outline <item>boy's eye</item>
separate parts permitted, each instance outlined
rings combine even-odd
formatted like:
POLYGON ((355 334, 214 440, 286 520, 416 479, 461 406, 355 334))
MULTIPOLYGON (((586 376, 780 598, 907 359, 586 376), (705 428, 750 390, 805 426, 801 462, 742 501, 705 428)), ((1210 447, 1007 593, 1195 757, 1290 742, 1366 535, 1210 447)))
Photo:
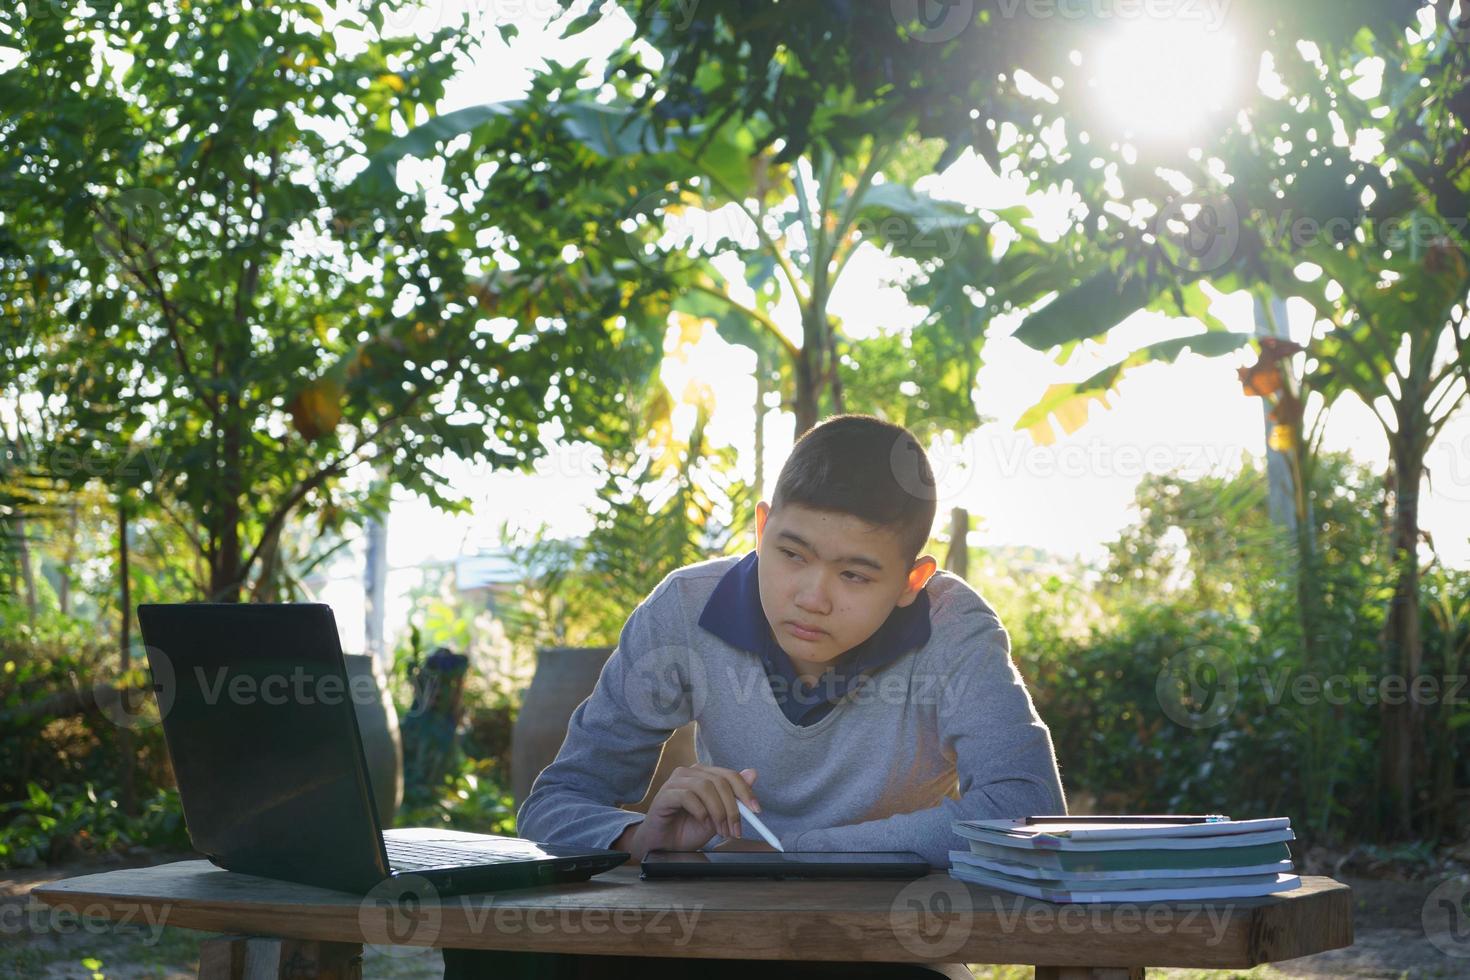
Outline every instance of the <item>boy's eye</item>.
MULTIPOLYGON (((855 572, 848 571, 843 573, 847 580, 856 584, 866 584, 872 580, 855 572)), ((800 555, 786 548, 778 548, 779 553, 790 560, 799 562, 804 560, 800 555)))

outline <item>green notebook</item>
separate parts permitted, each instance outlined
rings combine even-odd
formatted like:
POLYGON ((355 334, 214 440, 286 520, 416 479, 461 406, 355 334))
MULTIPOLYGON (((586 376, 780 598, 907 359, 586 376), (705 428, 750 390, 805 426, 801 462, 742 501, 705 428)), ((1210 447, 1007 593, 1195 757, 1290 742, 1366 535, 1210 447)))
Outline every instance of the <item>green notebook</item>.
POLYGON ((1025 850, 969 840, 970 852, 993 859, 1065 871, 1103 871, 1157 869, 1195 869, 1254 866, 1290 859, 1290 850, 1285 842, 1246 846, 1190 849, 1151 849, 1092 851, 1025 850))

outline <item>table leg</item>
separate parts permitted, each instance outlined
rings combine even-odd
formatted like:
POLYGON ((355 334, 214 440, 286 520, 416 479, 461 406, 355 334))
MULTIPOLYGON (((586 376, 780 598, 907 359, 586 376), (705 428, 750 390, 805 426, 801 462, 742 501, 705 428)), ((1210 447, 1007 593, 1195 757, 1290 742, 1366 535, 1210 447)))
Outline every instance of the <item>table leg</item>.
POLYGON ((362 980, 362 948, 360 944, 241 936, 222 936, 202 941, 200 948, 198 980, 362 980))
POLYGON ((1145 967, 1124 968, 1118 967, 1041 966, 1036 966, 1035 971, 1035 980, 1145 980, 1145 967))

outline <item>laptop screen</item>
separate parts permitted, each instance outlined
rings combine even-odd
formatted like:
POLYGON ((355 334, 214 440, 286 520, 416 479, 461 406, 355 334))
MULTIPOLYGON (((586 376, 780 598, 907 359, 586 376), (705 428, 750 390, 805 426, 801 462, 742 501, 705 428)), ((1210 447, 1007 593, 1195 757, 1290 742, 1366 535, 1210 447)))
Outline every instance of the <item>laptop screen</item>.
POLYGON ((144 604, 138 613, 185 817, 194 847, 228 870, 362 892, 387 876, 387 865, 356 724, 354 698, 375 698, 378 692, 355 690, 349 685, 332 611, 323 604, 144 604))

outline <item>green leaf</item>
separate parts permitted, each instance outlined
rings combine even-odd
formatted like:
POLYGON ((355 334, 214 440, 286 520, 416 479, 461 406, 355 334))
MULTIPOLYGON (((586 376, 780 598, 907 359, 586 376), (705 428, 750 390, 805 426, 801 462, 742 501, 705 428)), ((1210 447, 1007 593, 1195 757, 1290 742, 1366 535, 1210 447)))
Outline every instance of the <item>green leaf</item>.
POLYGON ((1115 389, 1124 374, 1134 368, 1147 363, 1171 363, 1188 350, 1205 357, 1213 357, 1231 353, 1248 345, 1252 338, 1250 334, 1212 331, 1154 343, 1137 349, 1121 360, 1078 382, 1051 386, 1040 401, 1025 411, 1016 424, 1015 429, 1038 431, 1049 418, 1056 417, 1068 431, 1072 431, 1071 419, 1077 417, 1078 409, 1091 401, 1105 401, 1100 396, 1115 389))
POLYGON ((631 114, 628 105, 590 102, 577 100, 567 104, 556 104, 546 110, 554 113, 565 132, 602 156, 612 158, 652 153, 667 153, 677 149, 673 140, 655 131, 651 123, 643 116, 631 114))
POLYGON ((1028 316, 1014 333, 1015 338, 1033 349, 1046 350, 1072 341, 1100 337, 1134 313, 1146 306, 1158 290, 1140 274, 1119 274, 1103 270, 1074 288, 1062 293, 1045 306, 1028 316))
POLYGON ((561 35, 562 39, 570 38, 582 33, 602 20, 604 15, 600 8, 596 8, 572 20, 561 35))
POLYGON ((860 199, 855 224, 864 239, 880 247, 888 246, 897 254, 917 258, 954 258, 962 252, 966 236, 971 235, 984 239, 989 227, 981 216, 958 203, 940 200, 902 184, 885 183, 868 188, 860 199))
MULTIPOLYGON (((525 104, 522 99, 478 105, 438 116, 385 145, 370 158, 369 166, 354 180, 353 189, 371 199, 390 199, 396 195, 396 166, 405 156, 427 159, 433 156, 439 144, 490 125, 504 126, 525 104)), ((490 134, 482 133, 482 138, 491 138, 490 134)))

